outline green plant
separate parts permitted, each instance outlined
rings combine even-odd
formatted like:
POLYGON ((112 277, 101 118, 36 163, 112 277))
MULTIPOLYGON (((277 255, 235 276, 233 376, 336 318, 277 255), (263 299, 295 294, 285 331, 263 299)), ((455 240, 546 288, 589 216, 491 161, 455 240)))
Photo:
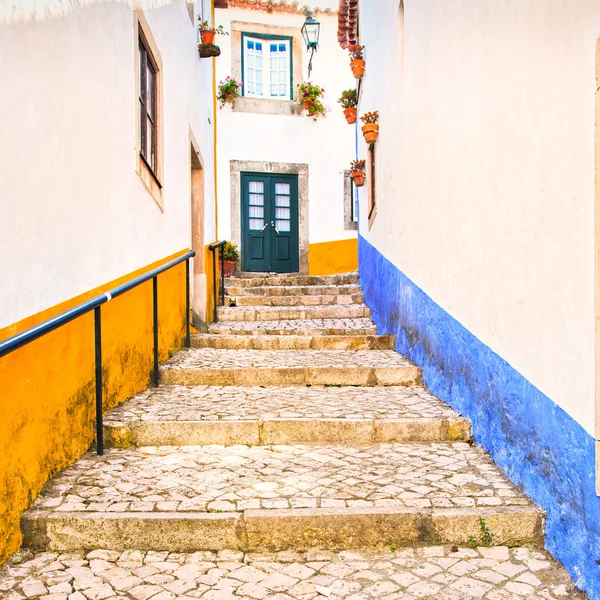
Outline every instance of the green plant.
POLYGON ((202 21, 200 16, 198 17, 199 23, 200 21, 199 28, 200 31, 212 31, 216 34, 221 35, 229 35, 229 33, 224 30, 222 25, 220 25, 215 28, 211 27, 207 20, 202 21))
POLYGON ((349 46, 349 51, 350 57, 352 61, 357 60, 363 60, 363 55, 364 49, 365 47, 358 44, 357 44, 349 46))
POLYGON ((299 90, 298 91, 299 100, 303 103, 308 112, 308 116, 313 118, 316 121, 319 116, 324 116, 326 109, 322 101, 325 93, 325 90, 319 86, 308 82, 304 82, 298 85, 299 90))
POLYGON ((372 112, 368 112, 366 113, 362 116, 359 118, 366 124, 374 124, 378 122, 379 115, 377 110, 372 112))
POLYGON ((340 103, 344 109, 352 108, 356 108, 357 104, 357 93, 356 89, 349 89, 351 90, 346 90, 342 92, 342 94, 338 100, 338 103, 340 103))
POLYGON ((479 516, 479 521, 480 531, 479 540, 476 539, 475 536, 469 536, 467 544, 471 548, 475 548, 479 546, 487 547, 491 547, 493 545, 495 536, 488 527, 484 518, 479 516))
POLYGON ((235 101, 235 99, 241 96, 241 90, 243 83, 237 81, 229 76, 227 76, 225 80, 220 82, 218 86, 217 100, 218 100, 222 109, 229 102, 233 108, 235 101))
POLYGON ((352 160, 350 168, 351 172, 364 172, 365 168, 366 162, 365 160, 352 160))
POLYGON ((222 247, 223 257, 224 260, 237 261, 239 256, 238 248, 230 242, 226 242, 226 244, 222 247))
POLYGON ((396 546, 392 544, 389 548, 390 552, 394 553, 395 551, 396 553, 397 548, 396 546))

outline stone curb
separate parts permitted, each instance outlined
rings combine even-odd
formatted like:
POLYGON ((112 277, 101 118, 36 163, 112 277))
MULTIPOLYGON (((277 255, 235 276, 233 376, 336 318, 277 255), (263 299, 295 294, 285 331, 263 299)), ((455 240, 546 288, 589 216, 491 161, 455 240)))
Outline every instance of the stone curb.
POLYGON ((112 550, 129 549, 181 552, 208 550, 276 551, 289 550, 364 548, 373 548, 385 546, 468 545, 471 539, 479 540, 481 517, 493 535, 494 544, 512 547, 524 545, 542 546, 543 540, 543 513, 535 507, 502 507, 495 509, 423 509, 366 507, 360 508, 266 510, 248 510, 244 512, 210 513, 65 513, 58 515, 44 511, 24 513, 21 523, 25 548, 66 551, 102 548, 112 550))
POLYGON ((218 307, 219 322, 260 321, 293 320, 336 319, 343 319, 366 318, 370 317, 370 309, 364 305, 356 304, 347 305, 286 307, 274 306, 244 307, 218 307))
POLYGON ((356 329, 344 328, 325 328, 321 329, 315 328, 310 329, 265 328, 259 330, 251 329, 227 329, 220 323, 216 325, 209 325, 208 329, 208 333, 213 335, 246 336, 254 336, 258 333, 262 336, 266 335, 320 337, 329 336, 375 336, 377 331, 375 326, 367 328, 356 329))
POLYGON ((334 385, 379 386, 399 385, 404 386, 417 386, 422 384, 421 368, 415 366, 378 368, 354 366, 350 367, 300 367, 258 368, 254 367, 235 369, 194 369, 170 368, 163 366, 160 374, 161 384, 187 385, 250 386, 262 385, 271 386, 306 385, 334 385))
POLYGON ((238 308, 243 307, 292 307, 297 306, 301 307, 314 306, 329 307, 333 306, 337 307, 344 306, 360 305, 364 304, 364 295, 361 293, 348 294, 306 295, 288 295, 276 296, 272 295, 262 296, 255 296, 237 295, 231 292, 225 300, 226 307, 232 300, 238 308))
POLYGON ((236 286, 235 283, 228 285, 226 280, 226 291, 229 296, 255 298, 293 296, 342 296, 359 294, 363 295, 361 287, 357 284, 349 284, 334 286, 328 285, 318 286, 299 286, 295 285, 281 286, 276 285, 272 286, 246 287, 236 286))
POLYGON ((323 276, 297 275, 291 276, 274 276, 252 277, 237 277, 226 279, 225 284, 226 290, 230 287, 288 286, 330 286, 354 284, 359 284, 359 279, 358 274, 357 273, 346 274, 323 276))
POLYGON ((263 446, 299 443, 313 443, 356 444, 459 441, 469 441, 471 433, 469 420, 463 419, 429 418, 407 419, 263 419, 234 421, 220 420, 192 421, 149 421, 130 423, 104 421, 105 447, 122 448, 152 446, 238 445, 263 446))
POLYGON ((374 335, 339 335, 335 336, 285 335, 262 335, 254 336, 211 334, 192 335, 191 344, 193 348, 236 349, 283 350, 393 350, 395 346, 395 336, 385 335, 380 336, 374 335))

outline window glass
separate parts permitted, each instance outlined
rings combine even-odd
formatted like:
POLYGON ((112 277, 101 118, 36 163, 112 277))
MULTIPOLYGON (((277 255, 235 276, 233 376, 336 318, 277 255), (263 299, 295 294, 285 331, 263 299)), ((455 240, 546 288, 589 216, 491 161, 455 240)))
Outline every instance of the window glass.
POLYGON ((272 41, 258 38, 245 37, 243 46, 244 60, 244 85, 243 92, 245 96, 284 99, 290 98, 291 56, 291 45, 290 40, 276 39, 272 41))

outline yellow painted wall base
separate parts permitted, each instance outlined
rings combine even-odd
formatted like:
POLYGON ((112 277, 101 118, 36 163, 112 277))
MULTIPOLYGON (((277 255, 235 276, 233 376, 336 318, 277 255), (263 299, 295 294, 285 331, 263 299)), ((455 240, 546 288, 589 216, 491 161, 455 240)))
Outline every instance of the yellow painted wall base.
MULTIPOLYGON (((89 313, 0 359, 0 564, 21 545, 19 521, 21 513, 28 508, 48 479, 71 464, 87 450, 94 439, 95 407, 94 362, 94 330, 93 313, 89 313)), ((108 410, 147 387, 152 366, 152 282, 150 281, 102 306, 103 377, 104 409, 108 410)), ((159 322, 159 357, 162 362, 182 345, 185 333, 185 262, 158 276, 159 322)), ((181 255, 182 251, 68 301, 0 330, 0 341, 7 338, 181 255)))
POLYGON ((309 246, 309 275, 326 275, 342 273, 353 271, 358 269, 358 238, 352 238, 350 239, 311 244, 309 246))

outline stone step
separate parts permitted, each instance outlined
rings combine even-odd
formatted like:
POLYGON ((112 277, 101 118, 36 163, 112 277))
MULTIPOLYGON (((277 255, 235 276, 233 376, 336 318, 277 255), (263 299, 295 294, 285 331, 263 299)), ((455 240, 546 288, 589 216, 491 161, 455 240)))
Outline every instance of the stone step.
POLYGON ((348 305, 364 305, 364 296, 361 292, 354 294, 332 295, 292 295, 270 296, 244 296, 236 297, 232 294, 226 297, 225 302, 225 306, 231 306, 231 303, 238 307, 259 306, 299 307, 314 306, 334 306, 336 307, 348 305))
POLYGON ((104 550, 33 554, 27 551, 13 558, 0 572, 0 587, 10 600, 52 598, 46 594, 59 587, 70 600, 123 598, 167 600, 201 598, 208 600, 243 598, 272 600, 322 598, 361 600, 372 598, 460 600, 479 598, 486 600, 567 598, 571 600, 585 600, 586 595, 576 589, 566 570, 545 551, 527 547, 511 548, 500 546, 470 548, 443 546, 422 548, 330 551, 326 550, 288 551, 273 553, 247 553, 231 551, 189 553, 157 552, 129 549, 124 552, 104 550), (86 593, 71 595, 77 589, 86 593))
POLYGON ((259 552, 321 548, 336 549, 449 544, 459 546, 480 540, 510 546, 542 543, 542 512, 512 483, 482 450, 465 443, 431 443, 427 444, 379 444, 358 448, 335 445, 322 445, 145 447, 135 450, 108 449, 102 457, 90 452, 50 482, 21 521, 25 548, 60 550, 107 548, 113 550, 130 549, 183 552, 230 549, 259 552))
POLYGON ((470 423, 423 388, 409 388, 394 386, 382 388, 339 387, 260 387, 161 386, 147 389, 105 416, 105 445, 115 447, 147 446, 232 444, 261 445, 304 443, 369 444, 385 442, 466 441, 470 439, 470 423))
POLYGON ((179 352, 161 367, 161 380, 162 384, 241 386, 266 385, 351 385, 362 386, 395 385, 412 386, 421 384, 421 369, 394 351, 384 350, 352 351, 318 350, 223 350, 207 348, 191 348, 179 352))
POLYGON ((231 321, 235 322, 244 321, 267 321, 290 320, 335 319, 343 319, 366 318, 370 317, 370 309, 363 304, 351 304, 338 306, 292 306, 288 307, 270 306, 246 307, 218 307, 218 317, 220 322, 231 321))
POLYGON ((395 336, 359 335, 235 335, 210 334, 198 334, 192 336, 191 343, 193 348, 238 349, 277 350, 393 350, 395 346, 395 336))
POLYGON ((343 336, 372 336, 377 334, 377 329, 370 318, 344 319, 335 318, 333 319, 311 319, 260 321, 238 321, 220 322, 209 325, 208 331, 212 334, 229 335, 285 335, 308 336, 324 336, 328 335, 343 336))
POLYGON ((230 287, 246 287, 273 286, 330 286, 354 284, 359 284, 359 277, 357 273, 342 274, 323 276, 315 276, 296 274, 271 275, 265 274, 256 276, 244 277, 234 277, 225 279, 225 286, 227 290, 230 287))
POLYGON ((263 285, 256 287, 243 287, 235 285, 235 280, 226 280, 226 291, 228 295, 233 297, 258 296, 280 297, 289 295, 296 296, 311 296, 316 295, 325 296, 362 294, 362 290, 359 284, 327 285, 297 286, 269 286, 263 285))

